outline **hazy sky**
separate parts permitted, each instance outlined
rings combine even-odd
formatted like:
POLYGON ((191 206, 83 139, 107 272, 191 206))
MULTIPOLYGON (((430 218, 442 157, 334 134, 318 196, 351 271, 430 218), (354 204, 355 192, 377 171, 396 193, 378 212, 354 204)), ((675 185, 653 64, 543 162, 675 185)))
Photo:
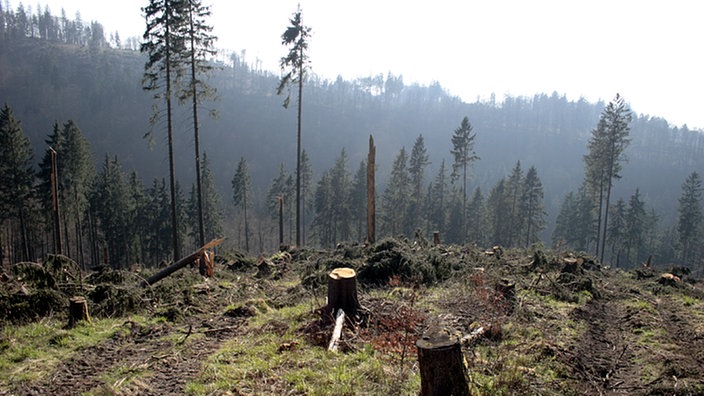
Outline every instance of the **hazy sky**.
MULTIPOLYGON (((286 52, 279 39, 299 3, 303 12, 303 22, 314 30, 310 50, 313 72, 332 80, 339 75, 347 79, 390 73, 402 75, 406 84, 416 82, 427 85, 436 80, 451 93, 471 102, 478 97, 485 99, 493 92, 500 101, 506 93, 515 96, 557 92, 571 99, 610 100, 618 92, 628 101, 635 112, 663 117, 678 127, 686 123, 690 128, 704 128, 704 27, 701 2, 690 0, 408 0, 403 1, 381 0, 203 0, 203 4, 213 6, 211 24, 219 38, 217 46, 239 52, 245 48, 248 62, 260 59, 265 70, 278 71, 278 61, 286 52)), ((47 5, 57 16, 63 7, 72 18, 79 9, 83 20, 102 22, 107 34, 117 30, 123 40, 130 36, 141 36, 145 27, 141 9, 148 0, 40 0, 38 4, 47 5)), ((24 1, 25 6, 37 6, 35 1, 24 1)), ((20 1, 11 0, 11 6, 16 7, 20 1)))

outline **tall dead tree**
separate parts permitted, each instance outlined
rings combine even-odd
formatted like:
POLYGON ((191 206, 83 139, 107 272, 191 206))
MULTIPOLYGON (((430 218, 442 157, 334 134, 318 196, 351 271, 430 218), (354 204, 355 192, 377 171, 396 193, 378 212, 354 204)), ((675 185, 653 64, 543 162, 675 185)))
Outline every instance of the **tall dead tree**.
POLYGON ((369 145, 369 149, 367 165, 367 227, 368 229, 367 242, 372 245, 375 241, 375 155, 376 149, 374 143, 373 136, 370 134, 369 145))

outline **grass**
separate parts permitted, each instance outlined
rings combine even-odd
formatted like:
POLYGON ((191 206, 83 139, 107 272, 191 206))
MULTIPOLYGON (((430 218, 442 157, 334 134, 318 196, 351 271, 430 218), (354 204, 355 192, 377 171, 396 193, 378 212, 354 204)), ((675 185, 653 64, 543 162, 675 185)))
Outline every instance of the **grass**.
POLYGON ((80 349, 97 344, 116 333, 124 320, 114 319, 95 320, 90 324, 82 322, 70 330, 62 329, 63 323, 55 319, 46 319, 39 322, 21 326, 5 326, 0 331, 0 388, 4 388, 14 382, 23 382, 36 380, 48 374, 61 360, 65 360, 80 349))
POLYGON ((203 373, 199 379, 188 384, 186 388, 187 394, 202 395, 237 390, 246 394, 275 394, 284 389, 291 394, 319 395, 384 394, 415 394, 420 386, 418 374, 412 370, 409 364, 404 367, 389 367, 373 348, 367 344, 354 351, 336 354, 328 352, 326 348, 309 344, 301 330, 304 325, 316 319, 315 313, 311 312, 309 301, 295 305, 267 311, 250 319, 244 334, 226 343, 206 361, 203 373))

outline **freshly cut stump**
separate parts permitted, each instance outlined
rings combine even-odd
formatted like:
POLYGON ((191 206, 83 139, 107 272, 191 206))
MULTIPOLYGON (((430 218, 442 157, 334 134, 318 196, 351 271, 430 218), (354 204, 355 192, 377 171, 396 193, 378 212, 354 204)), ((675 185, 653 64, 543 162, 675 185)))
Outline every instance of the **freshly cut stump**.
POLYGON ((447 333, 436 329, 432 329, 416 342, 421 380, 421 396, 438 396, 442 395, 463 396, 469 396, 468 378, 459 340, 451 338, 447 333))
POLYGON ((356 316, 359 305, 356 286, 356 272, 350 268, 337 268, 329 273, 328 280, 328 302, 326 311, 331 315, 334 315, 337 309, 342 309, 348 318, 352 319, 356 316))

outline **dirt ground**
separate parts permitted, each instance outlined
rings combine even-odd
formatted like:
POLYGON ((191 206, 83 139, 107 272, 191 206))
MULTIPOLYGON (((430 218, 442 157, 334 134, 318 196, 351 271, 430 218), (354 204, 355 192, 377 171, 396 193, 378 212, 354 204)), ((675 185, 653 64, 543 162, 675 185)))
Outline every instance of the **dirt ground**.
MULTIPOLYGON (((434 316, 441 317, 459 333, 467 334, 478 321, 506 328, 537 327, 542 335, 540 355, 562 368, 561 378, 534 384, 532 390, 516 390, 515 394, 561 394, 612 395, 704 395, 704 292, 701 284, 692 280, 663 285, 658 282, 660 271, 652 270, 651 276, 643 277, 634 273, 593 267, 580 270, 580 277, 561 284, 561 256, 556 255, 549 259, 552 267, 538 268, 535 263, 537 257, 523 251, 500 258, 485 257, 483 253, 448 249, 440 252, 442 257, 455 257, 449 266, 459 263, 482 270, 454 276, 448 280, 439 280, 416 296, 425 294, 434 316), (556 296, 569 301, 567 317, 580 331, 566 341, 555 335, 563 325, 543 313, 551 308, 525 303, 532 295, 553 300, 556 296), (506 279, 515 284, 518 301, 511 310, 498 299, 489 282, 498 278, 506 279), (459 281, 467 289, 445 291, 443 284, 455 289, 459 281), (580 290, 569 290, 576 284, 580 285, 580 290), (450 296, 452 301, 442 299, 450 296)), ((100 343, 80 350, 62 362, 40 380, 31 383, 21 382, 0 391, 0 395, 48 395, 101 394, 148 395, 184 394, 188 383, 202 376, 205 361, 226 341, 241 336, 248 317, 256 313, 245 311, 224 315, 225 305, 239 299, 246 299, 249 292, 241 285, 239 295, 228 294, 227 299, 215 292, 207 293, 185 316, 186 305, 178 305, 179 316, 147 326, 131 321, 127 315, 120 332, 100 343)), ((293 272, 297 260, 315 264, 316 271, 324 274, 327 269, 320 252, 295 256, 284 265, 273 265, 266 274, 272 279, 285 273, 285 285, 267 291, 269 305, 283 305, 300 301, 305 292, 300 283, 312 282, 316 275, 310 268, 293 272)), ((358 263, 372 260, 365 254, 358 257, 346 250, 331 254, 328 266, 355 263, 340 257, 350 257, 358 263)), ((234 273, 223 266, 219 273, 238 280, 247 277, 250 287, 257 284, 255 269, 240 269, 234 273)), ((482 360, 476 358, 475 345, 466 345, 465 350, 470 370, 481 370, 482 360)), ((378 301, 379 297, 368 297, 377 286, 362 285, 362 301, 378 301)), ((410 290, 396 287, 390 280, 384 287, 390 295, 410 290)), ((500 337, 493 339, 487 334, 487 345, 501 346, 500 337)), ((234 387, 223 394, 239 394, 234 387)))

